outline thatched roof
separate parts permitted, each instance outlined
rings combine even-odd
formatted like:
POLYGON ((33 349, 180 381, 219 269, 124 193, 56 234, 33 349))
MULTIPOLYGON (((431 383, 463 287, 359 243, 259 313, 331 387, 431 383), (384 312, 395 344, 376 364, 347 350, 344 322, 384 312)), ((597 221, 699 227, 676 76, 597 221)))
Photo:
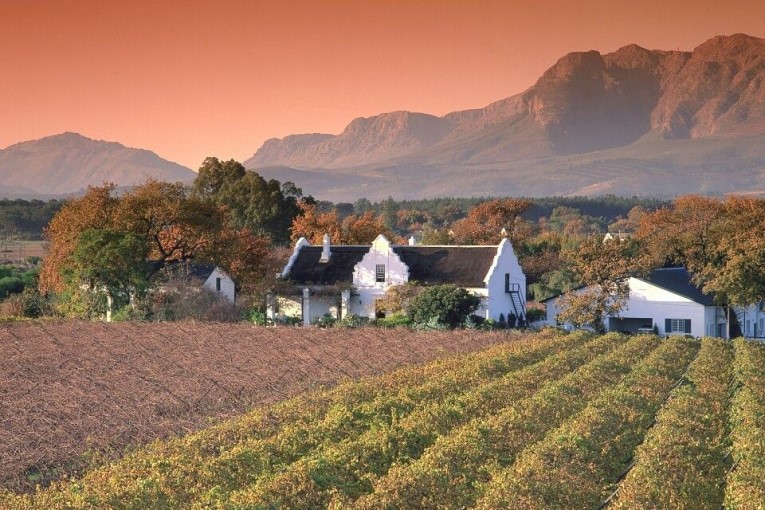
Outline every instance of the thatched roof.
MULTIPOLYGON (((483 287, 485 279, 498 249, 493 246, 392 246, 393 250, 409 268, 409 280, 418 282, 424 285, 452 284, 465 287, 483 287)), ((308 284, 329 285, 352 282, 354 268, 370 250, 370 246, 332 245, 329 262, 319 263, 322 251, 322 246, 302 246, 287 276, 290 281, 301 285, 308 284)))
POLYGON ((331 246, 331 257, 327 263, 319 263, 322 251, 322 246, 303 246, 289 273, 288 278, 295 283, 304 284, 313 284, 332 285, 338 283, 352 283, 354 266, 359 262, 369 250, 370 246, 331 246))
POLYGON ((418 282, 424 285, 452 284, 463 287, 485 287, 484 280, 490 269, 498 248, 494 246, 394 246, 393 250, 409 268, 409 280, 418 282))

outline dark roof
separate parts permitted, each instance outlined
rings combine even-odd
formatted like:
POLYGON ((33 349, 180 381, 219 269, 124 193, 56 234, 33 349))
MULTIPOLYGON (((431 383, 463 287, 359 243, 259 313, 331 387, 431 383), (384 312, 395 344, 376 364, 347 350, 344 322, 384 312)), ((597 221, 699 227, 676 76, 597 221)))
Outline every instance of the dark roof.
POLYGON ((322 246, 303 246, 300 250, 298 256, 290 270, 288 277, 291 281, 302 284, 311 284, 331 285, 340 282, 352 283, 354 267, 370 249, 370 246, 331 246, 331 257, 327 263, 319 263, 322 251, 322 246))
POLYGON ((667 268, 657 269, 651 272, 649 276, 641 279, 659 287, 692 300, 700 304, 707 306, 714 306, 714 296, 703 293, 700 287, 694 284, 691 279, 691 275, 686 268, 680 267, 678 268, 667 268))
MULTIPOLYGON (((676 268, 662 268, 653 270, 648 277, 637 277, 637 278, 663 289, 692 300, 697 303, 707 306, 714 306, 714 296, 703 293, 700 287, 699 287, 692 282, 692 277, 686 268, 682 267, 676 268)), ((566 293, 560 293, 539 302, 545 303, 566 293)), ((581 285, 571 290, 574 291, 585 287, 581 285)))
POLYGON ((183 260, 179 261, 156 261, 152 262, 155 269, 176 275, 182 275, 190 279, 198 279, 203 282, 206 281, 216 268, 217 266, 213 264, 207 264, 197 263, 190 260, 183 260))
MULTIPOLYGON (((416 281, 424 285, 453 284, 465 287, 483 287, 485 278, 497 252, 496 246, 392 246, 393 250, 409 268, 409 281, 416 281)), ((331 249, 331 257, 327 263, 319 263, 322 251, 322 246, 306 246, 302 247, 287 277, 295 283, 303 284, 331 285, 341 282, 352 283, 354 268, 370 250, 371 246, 355 246, 333 245, 331 249)))
POLYGON ((409 268, 409 280, 426 285, 453 284, 464 287, 485 287, 484 279, 488 273, 497 252, 497 246, 394 246, 393 250, 409 268))

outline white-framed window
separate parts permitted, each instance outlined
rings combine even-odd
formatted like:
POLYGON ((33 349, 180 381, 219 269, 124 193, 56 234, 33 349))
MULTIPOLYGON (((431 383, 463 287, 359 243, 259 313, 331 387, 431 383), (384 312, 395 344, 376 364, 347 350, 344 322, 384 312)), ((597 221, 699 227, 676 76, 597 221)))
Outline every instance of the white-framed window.
POLYGON ((384 264, 377 264, 376 267, 376 282, 380 283, 384 283, 386 280, 386 268, 384 264))
POLYGON ((216 290, 217 292, 221 292, 221 279, 220 277, 216 277, 216 290))
POLYGON ((665 324, 665 334, 674 333, 680 333, 691 334, 691 319, 666 319, 665 324))

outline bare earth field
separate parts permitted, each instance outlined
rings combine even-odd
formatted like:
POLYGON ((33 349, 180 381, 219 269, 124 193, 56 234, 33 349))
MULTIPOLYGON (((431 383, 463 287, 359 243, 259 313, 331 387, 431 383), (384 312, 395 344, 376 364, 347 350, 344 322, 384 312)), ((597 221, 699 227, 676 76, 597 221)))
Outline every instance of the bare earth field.
POLYGON ((419 333, 406 330, 266 328, 245 324, 173 323, 143 324, 65 323, 0 324, 0 489, 25 490, 78 470, 94 458, 105 459, 117 457, 128 447, 206 427, 218 419, 238 414, 255 405, 276 401, 313 388, 332 385, 343 379, 379 374, 404 365, 419 364, 448 354, 474 351, 513 338, 506 333, 481 333, 468 331, 419 333))

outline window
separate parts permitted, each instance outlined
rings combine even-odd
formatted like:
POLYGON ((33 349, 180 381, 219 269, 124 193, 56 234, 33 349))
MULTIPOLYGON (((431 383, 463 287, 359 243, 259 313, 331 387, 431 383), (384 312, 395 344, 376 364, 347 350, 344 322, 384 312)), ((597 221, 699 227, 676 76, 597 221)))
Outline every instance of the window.
POLYGON ((676 333, 680 333, 691 334, 691 319, 665 319, 665 334, 676 333))
POLYGON ((220 277, 216 277, 216 291, 219 292, 221 291, 221 279, 220 277))
POLYGON ((385 282, 386 280, 386 269, 384 264, 377 264, 376 267, 376 282, 385 282))

